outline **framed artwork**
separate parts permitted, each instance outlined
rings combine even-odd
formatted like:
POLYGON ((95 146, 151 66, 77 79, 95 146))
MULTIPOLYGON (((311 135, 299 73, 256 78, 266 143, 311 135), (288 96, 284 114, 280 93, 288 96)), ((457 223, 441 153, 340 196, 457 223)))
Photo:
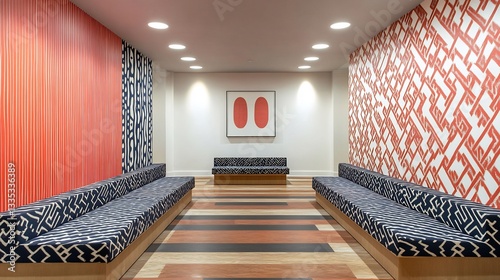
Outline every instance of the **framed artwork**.
POLYGON ((276 91, 226 91, 226 137, 241 136, 276 137, 276 124, 275 107, 276 91))

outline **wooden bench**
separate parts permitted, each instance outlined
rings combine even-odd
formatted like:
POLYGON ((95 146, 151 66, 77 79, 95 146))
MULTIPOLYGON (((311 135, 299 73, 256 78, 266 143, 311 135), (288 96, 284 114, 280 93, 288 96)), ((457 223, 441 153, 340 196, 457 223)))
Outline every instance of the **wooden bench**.
POLYGON ((312 186, 316 193, 316 201, 349 232, 396 280, 417 279, 429 280, 434 279, 500 279, 500 210, 421 186, 348 164, 339 164, 339 177, 314 177, 312 186))
POLYGON ((287 166, 287 159, 284 157, 216 157, 214 160, 214 166, 212 169, 212 174, 214 174, 214 184, 265 184, 286 185, 286 175, 289 174, 289 169, 287 166))
POLYGON ((15 243, 10 244, 2 242, 0 246, 0 279, 83 279, 88 280, 119 279, 171 222, 191 201, 191 191, 194 186, 194 177, 165 177, 165 164, 155 164, 149 166, 20 207, 10 212, 0 213, 0 240, 9 240, 11 236, 15 237, 15 243))

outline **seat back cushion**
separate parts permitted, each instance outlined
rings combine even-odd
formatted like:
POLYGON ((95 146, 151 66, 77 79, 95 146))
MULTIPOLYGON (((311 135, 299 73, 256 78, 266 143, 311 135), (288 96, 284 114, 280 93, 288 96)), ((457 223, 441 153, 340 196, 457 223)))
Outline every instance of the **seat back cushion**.
POLYGON ((390 199, 400 203, 398 195, 401 185, 397 182, 404 182, 404 181, 384 175, 380 173, 346 163, 339 163, 339 176, 347 179, 355 183, 371 190, 390 199))

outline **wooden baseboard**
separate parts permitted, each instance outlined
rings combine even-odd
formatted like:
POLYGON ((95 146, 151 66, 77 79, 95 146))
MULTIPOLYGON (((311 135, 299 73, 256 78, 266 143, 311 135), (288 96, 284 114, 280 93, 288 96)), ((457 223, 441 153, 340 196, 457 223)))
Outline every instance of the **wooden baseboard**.
POLYGON ((287 183, 286 178, 286 174, 214 174, 214 184, 217 185, 230 185, 228 184, 235 185, 286 185, 287 183))
POLYGON ((469 280, 487 280, 500 279, 500 258, 495 258, 485 257, 481 258, 471 257, 398 257, 375 239, 354 222, 335 206, 324 197, 316 193, 316 201, 365 248, 366 251, 371 254, 388 273, 397 280, 439 280, 446 279, 469 280))
POLYGON ((123 251, 110 263, 16 263, 14 272, 9 271, 10 264, 0 263, 0 279, 5 280, 35 280, 39 279, 46 280, 113 280, 120 279, 149 246, 165 229, 175 218, 192 200, 192 191, 189 191, 184 197, 163 215, 147 230, 143 233, 123 251))

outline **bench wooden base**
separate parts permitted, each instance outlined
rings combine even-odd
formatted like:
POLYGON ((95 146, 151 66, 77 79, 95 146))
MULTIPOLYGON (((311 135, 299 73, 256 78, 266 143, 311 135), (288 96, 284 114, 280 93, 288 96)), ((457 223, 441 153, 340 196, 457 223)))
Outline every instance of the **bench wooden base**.
POLYGON ((286 174, 214 174, 214 184, 217 185, 230 185, 228 184, 235 185, 287 185, 286 178, 286 174))
POLYGON ((33 280, 37 279, 52 280, 111 280, 120 279, 134 263, 175 218, 192 200, 192 191, 189 191, 185 196, 162 216, 147 230, 143 233, 123 251, 110 263, 16 263, 14 272, 9 271, 10 264, 0 264, 0 279, 5 280, 33 280))
POLYGON ((500 279, 500 259, 487 257, 482 258, 470 257, 399 257, 394 254, 370 235, 354 222, 335 206, 320 194, 316 193, 316 201, 341 225, 388 271, 396 280, 435 280, 448 279, 487 280, 500 279))

